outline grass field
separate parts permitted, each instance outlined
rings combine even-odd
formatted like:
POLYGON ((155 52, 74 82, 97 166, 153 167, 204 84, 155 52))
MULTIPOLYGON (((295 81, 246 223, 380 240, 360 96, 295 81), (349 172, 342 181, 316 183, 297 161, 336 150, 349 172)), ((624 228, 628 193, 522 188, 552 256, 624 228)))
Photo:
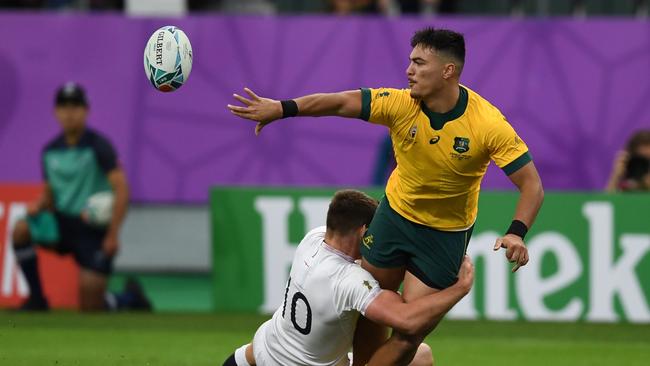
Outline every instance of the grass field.
MULTIPOLYGON (((86 315, 58 312, 47 314, 23 314, 0 312, 0 365, 14 366, 27 365, 176 365, 221 365, 223 361, 235 348, 250 340, 256 327, 266 319, 257 315, 235 314, 108 314, 86 315)), ((604 365, 647 366, 650 361, 650 325, 515 323, 445 321, 427 341, 432 347, 438 365, 505 366, 509 365, 548 366, 604 365)))

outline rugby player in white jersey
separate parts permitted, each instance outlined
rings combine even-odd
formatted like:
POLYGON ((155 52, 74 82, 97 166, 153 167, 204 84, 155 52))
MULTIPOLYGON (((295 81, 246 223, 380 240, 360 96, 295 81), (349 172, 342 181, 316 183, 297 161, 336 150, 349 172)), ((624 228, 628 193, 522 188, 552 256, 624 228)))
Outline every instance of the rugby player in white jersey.
MULTIPOLYGON (((380 288, 378 282, 354 260, 360 258, 360 243, 377 207, 377 201, 361 192, 352 190, 344 190, 336 193, 329 206, 326 227, 319 227, 307 233, 296 250, 284 296, 284 302, 271 319, 259 327, 252 342, 238 349, 225 361, 224 366, 291 366, 295 365, 316 366, 349 366, 348 352, 351 348, 357 320, 360 314, 375 322, 392 328, 404 334, 417 334, 429 328, 456 303, 469 292, 473 283, 474 269, 469 257, 465 257, 460 269, 457 282, 449 288, 406 304, 398 293, 380 288)), ((422 343, 411 365, 421 366, 434 364, 430 348, 422 343)))

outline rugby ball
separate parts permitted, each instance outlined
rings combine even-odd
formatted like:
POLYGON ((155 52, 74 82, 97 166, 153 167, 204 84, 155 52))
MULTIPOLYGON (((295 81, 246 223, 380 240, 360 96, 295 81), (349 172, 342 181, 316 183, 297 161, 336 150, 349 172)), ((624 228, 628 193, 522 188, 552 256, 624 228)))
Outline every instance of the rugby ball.
POLYGON ((104 191, 103 192, 99 192, 92 195, 88 198, 84 211, 84 217, 89 224, 97 226, 107 226, 110 222, 112 217, 114 201, 114 196, 112 191, 104 191))
POLYGON ((175 26, 165 26, 155 31, 149 39, 146 45, 144 53, 144 66, 146 75, 150 82, 158 90, 164 92, 170 92, 178 89, 188 80, 191 71, 193 55, 190 41, 184 32, 175 26))

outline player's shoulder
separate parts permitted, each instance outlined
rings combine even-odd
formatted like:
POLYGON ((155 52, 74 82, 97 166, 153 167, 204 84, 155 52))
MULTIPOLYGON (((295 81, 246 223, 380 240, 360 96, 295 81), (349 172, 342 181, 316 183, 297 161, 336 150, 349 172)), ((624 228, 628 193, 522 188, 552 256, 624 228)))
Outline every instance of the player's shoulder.
POLYGON ((92 128, 86 128, 84 135, 84 137, 88 143, 94 146, 112 146, 110 139, 102 133, 92 128))
POLYGON ((59 133, 45 144, 42 150, 43 154, 49 151, 58 149, 62 149, 66 147, 65 139, 63 133, 59 133))
POLYGON ((320 226, 311 230, 304 236, 303 241, 307 241, 322 240, 325 236, 326 230, 326 226, 320 226))
POLYGON ((460 86, 466 90, 467 90, 468 96, 468 105, 474 109, 478 112, 484 114, 501 114, 498 108, 480 94, 465 85, 460 86))
POLYGON ((314 228, 307 233, 305 235, 299 244, 296 250, 296 256, 304 256, 311 255, 311 249, 314 248, 322 243, 325 237, 326 227, 324 226, 314 228))
POLYGON ((468 93, 468 104, 467 111, 476 117, 473 119, 480 121, 480 127, 491 128, 506 121, 504 116, 498 108, 485 98, 478 93, 466 86, 462 85, 462 86, 468 93))
POLYGON ((89 147, 94 150, 96 154, 107 157, 111 157, 115 155, 115 149, 110 139, 100 132, 94 129, 87 127, 80 141, 80 146, 84 146, 89 147))
POLYGON ((367 271, 361 267, 361 265, 355 262, 349 262, 345 263, 341 263, 340 268, 338 272, 340 282, 352 283, 356 283, 363 284, 364 281, 369 280, 374 280, 373 276, 367 271))
POLYGON ((401 102, 417 104, 418 100, 412 97, 409 89, 402 89, 387 87, 376 87, 374 88, 361 88, 362 92, 367 93, 371 97, 371 101, 390 100, 400 100, 401 102))

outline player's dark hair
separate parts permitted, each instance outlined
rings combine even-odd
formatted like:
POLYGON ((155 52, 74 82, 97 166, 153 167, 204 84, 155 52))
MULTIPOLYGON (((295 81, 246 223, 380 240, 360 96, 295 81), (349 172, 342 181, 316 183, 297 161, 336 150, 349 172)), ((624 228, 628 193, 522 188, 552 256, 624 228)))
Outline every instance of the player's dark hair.
POLYGON ((650 145, 650 130, 639 130, 633 134, 630 138, 627 143, 627 152, 632 155, 634 155, 639 147, 647 145, 650 145))
POLYGON ((369 225, 375 213, 378 203, 375 199, 362 192, 355 190, 343 190, 336 192, 329 206, 326 223, 327 229, 338 233, 344 235, 348 234, 364 225, 369 225))
POLYGON ((445 29, 436 29, 432 27, 427 27, 416 32, 411 39, 411 46, 414 47, 418 46, 438 51, 447 55, 459 62, 461 69, 465 59, 465 43, 464 36, 460 33, 445 29))

